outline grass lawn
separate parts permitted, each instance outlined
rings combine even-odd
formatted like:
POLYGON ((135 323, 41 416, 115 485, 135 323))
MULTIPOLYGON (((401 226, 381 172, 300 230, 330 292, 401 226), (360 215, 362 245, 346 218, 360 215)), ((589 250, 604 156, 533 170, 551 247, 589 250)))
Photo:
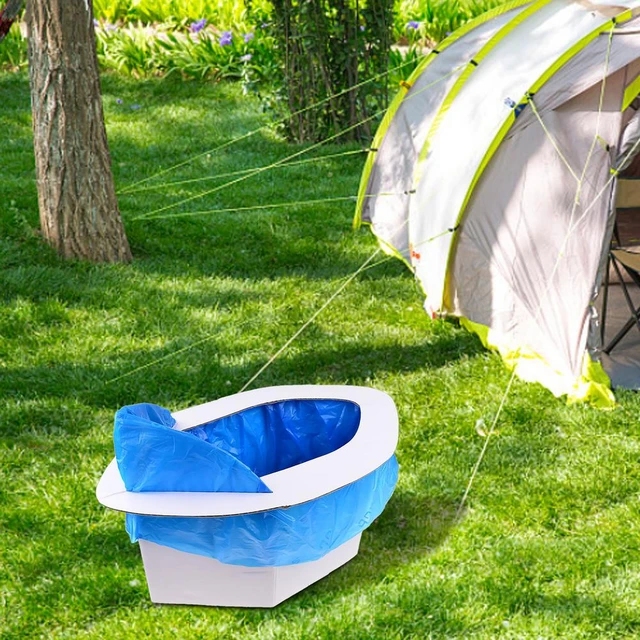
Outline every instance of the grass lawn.
MULTIPOLYGON (((174 185, 121 196, 121 207, 136 261, 123 267, 61 262, 38 238, 27 77, 0 74, 0 495, 0 638, 385 638, 619 638, 640 636, 640 396, 619 392, 620 407, 608 413, 566 404, 539 386, 516 382, 460 521, 453 517, 484 440, 474 427, 479 419, 490 422, 509 377, 500 360, 454 323, 428 320, 411 274, 397 261, 387 261, 364 272, 260 378, 257 384, 344 383, 371 385, 390 393, 397 403, 401 420, 399 485, 385 512, 363 535, 361 552, 353 562, 272 611, 156 606, 149 602, 139 550, 127 540, 122 515, 102 508, 94 497, 95 484, 112 455, 113 411, 125 404, 150 401, 175 410, 237 391, 376 248, 368 231, 351 231, 352 202, 152 220, 134 219, 225 181, 174 185)), ((259 107, 233 86, 128 81, 104 77, 104 102, 118 189, 261 124, 259 107)), ((175 209, 171 213, 353 195, 356 191, 363 157, 355 155, 268 172, 175 209)), ((263 165, 296 151, 273 134, 265 132, 207 156, 157 181, 184 180, 263 165)), ((339 153, 346 148, 331 146, 313 153, 339 153)))

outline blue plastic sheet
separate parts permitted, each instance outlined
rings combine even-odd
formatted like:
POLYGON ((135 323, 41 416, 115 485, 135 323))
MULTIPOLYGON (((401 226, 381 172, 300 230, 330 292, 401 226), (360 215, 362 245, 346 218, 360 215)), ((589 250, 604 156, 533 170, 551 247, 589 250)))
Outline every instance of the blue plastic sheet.
POLYGON ((203 429, 197 431, 179 431, 172 428, 175 422, 168 410, 151 404, 140 404, 121 408, 115 415, 114 440, 117 464, 126 489, 133 492, 154 491, 178 491, 201 492, 229 491, 242 492, 271 492, 258 476, 239 459, 224 448, 208 442, 202 435, 203 429))
MULTIPOLYGON (((359 425, 360 410, 354 403, 335 400, 290 400, 255 407, 184 432, 173 430, 174 421, 167 410, 148 404, 125 407, 116 414, 114 436, 118 468, 129 491, 270 491, 258 477, 294 466, 336 450, 353 438, 359 425)), ((277 509, 255 514, 221 517, 169 517, 126 514, 126 528, 133 542, 142 539, 183 551, 214 558, 225 563, 249 566, 277 566, 317 560, 366 528, 381 513, 394 490, 398 475, 397 461, 393 455, 385 464, 356 482, 310 502, 285 509, 277 509)))

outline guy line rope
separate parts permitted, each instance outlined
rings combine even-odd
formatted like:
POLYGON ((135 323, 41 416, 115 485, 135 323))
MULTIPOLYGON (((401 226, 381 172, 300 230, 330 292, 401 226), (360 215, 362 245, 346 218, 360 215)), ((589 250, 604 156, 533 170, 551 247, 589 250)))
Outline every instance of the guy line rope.
MULTIPOLYGON (((276 168, 331 141, 338 138, 354 129, 386 112, 385 108, 352 125, 322 140, 272 163, 261 167, 254 170, 229 182, 224 183, 213 188, 171 204, 164 206, 136 217, 132 220, 143 220, 154 217, 158 214, 220 191, 244 181, 255 176, 276 168)), ((416 91, 406 98, 404 102, 411 100, 425 91, 454 74, 465 65, 459 65, 447 73, 416 91)))
MULTIPOLYGON (((110 384, 126 377, 128 377, 166 360, 210 341, 219 335, 218 330, 190 344, 162 356, 150 362, 148 362, 125 373, 108 380, 105 384, 110 384)), ((359 269, 360 274, 366 271, 374 268, 393 259, 395 257, 390 255, 378 261, 369 264, 364 268, 359 269)), ((341 283, 350 278, 351 273, 338 279, 337 283, 341 283)), ((251 321, 247 321, 240 324, 233 325, 235 329, 247 325, 251 321)), ((326 289, 329 285, 335 283, 326 283, 321 289, 326 289)))
MULTIPOLYGON (((214 338, 218 333, 213 333, 191 344, 181 348, 145 364, 135 368, 108 380, 106 383, 110 384, 124 378, 134 374, 166 360, 176 355, 181 354, 214 338)), ((371 261, 379 254, 381 249, 379 247, 356 271, 355 273, 345 277, 348 284, 358 275, 364 271, 390 260, 391 255, 371 265, 371 261)), ((314 147, 318 146, 327 140, 317 143, 312 147, 304 150, 280 161, 254 170, 248 170, 251 172, 242 178, 241 180, 252 176, 259 172, 279 166, 283 162, 294 157, 310 150, 314 147)), ((173 167, 167 169, 144 180, 138 182, 130 186, 131 189, 157 176, 168 172, 178 167, 183 166, 189 162, 205 155, 210 152, 203 152, 203 153, 173 167)), ((448 77, 454 73, 464 65, 460 65, 426 86, 416 93, 420 93, 448 77)), ((232 140, 216 148, 217 150, 223 146, 228 146, 260 131, 268 126, 267 125, 238 138, 232 140)), ((335 293, 330 296, 330 301, 334 300, 344 289, 346 285, 343 283, 335 293)), ((264 367, 242 388, 244 389, 256 379, 268 367, 264 367)), ((304 328, 308 327, 311 323, 328 305, 327 303, 313 316, 313 320, 305 324, 304 328)), ((216 190, 230 186, 240 180, 238 180, 218 186, 216 190)), ((133 219, 137 220, 141 218, 156 219, 150 217, 151 214, 147 214, 133 219)), ((352 127, 341 132, 334 137, 341 135, 349 131, 352 127)), ((442 235, 452 230, 446 230, 443 234, 439 234, 432 239, 434 240, 442 235)), ((302 331, 296 333, 293 339, 298 337, 302 331)), ((280 355, 286 348, 279 351, 276 357, 280 355)), ((269 366, 276 358, 274 357, 267 366, 269 366)), ((350 199, 358 197, 356 196, 349 196, 350 199)), ((293 340, 286 342, 288 346, 293 340)), ((359 85, 366 84, 367 80, 359 85)), ((377 117, 377 113, 371 117, 377 117)), ((361 122, 354 126, 360 126, 361 122)), ((321 156, 325 158, 330 156, 321 156)), ((399 65, 397 68, 404 65, 399 65)))
MULTIPOLYGON (((339 196, 308 200, 275 203, 232 208, 225 208, 179 213, 165 215, 145 217, 144 221, 174 218, 198 216, 216 213, 238 213, 250 211, 263 210, 278 209, 299 206, 304 206, 349 201, 356 201, 358 197, 353 195, 347 196, 339 196)), ((399 193, 387 192, 379 192, 381 193, 365 195, 365 198, 372 198, 403 195, 399 193)), ((140 219, 134 218, 133 221, 140 219)))
MULTIPOLYGON (((143 179, 126 186, 117 193, 119 195, 131 192, 135 188, 154 179, 178 169, 193 162, 198 159, 226 148, 251 137, 261 132, 283 123, 290 119, 322 105, 332 100, 361 87, 404 67, 415 62, 414 60, 409 60, 400 64, 370 78, 329 96, 319 101, 301 109, 275 122, 268 123, 207 150, 199 153, 181 162, 159 171, 143 179)), ((426 54, 417 60, 418 65, 423 57, 430 54, 426 54)))
MULTIPOLYGON (((124 195, 128 195, 178 186, 214 180, 242 175, 252 172, 261 167, 252 167, 254 168, 244 169, 196 178, 154 184, 140 187, 136 189, 128 190, 124 195)), ((323 155, 288 163, 281 168, 287 168, 330 159, 367 153, 369 149, 357 149, 353 150, 330 154, 323 155)))

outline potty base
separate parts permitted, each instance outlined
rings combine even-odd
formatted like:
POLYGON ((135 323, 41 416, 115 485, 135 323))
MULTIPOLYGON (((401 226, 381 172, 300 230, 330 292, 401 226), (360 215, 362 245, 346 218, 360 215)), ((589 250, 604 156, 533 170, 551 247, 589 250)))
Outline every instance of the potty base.
POLYGON ((277 567, 250 567, 226 564, 210 558, 179 551, 143 540, 139 542, 151 599, 153 603, 240 607, 273 607, 345 564, 358 554, 361 533, 319 559, 311 562, 277 567))

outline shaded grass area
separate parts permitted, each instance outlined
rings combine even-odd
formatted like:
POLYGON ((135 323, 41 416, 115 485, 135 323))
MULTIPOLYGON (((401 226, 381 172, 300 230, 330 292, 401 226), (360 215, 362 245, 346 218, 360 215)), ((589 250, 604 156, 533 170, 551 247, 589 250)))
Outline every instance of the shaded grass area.
MULTIPOLYGON (((340 383, 372 385, 393 395, 401 419, 399 486, 384 514, 364 533, 360 555, 347 566, 272 611, 151 606, 138 551, 128 540, 121 515, 104 510, 95 500, 94 487, 112 454, 112 413, 121 405, 149 400, 175 410, 237 391, 351 273, 376 249, 369 233, 351 231, 352 203, 146 221, 133 219, 223 182, 167 186, 167 180, 185 180, 267 164, 298 150, 266 131, 225 150, 215 151, 158 180, 165 187, 121 197, 121 207, 136 260, 128 266, 63 263, 39 240, 30 130, 28 83, 23 75, 0 75, 1 184, 0 242, 0 637, 113 638, 632 638, 640 634, 639 401, 635 394, 619 394, 620 407, 608 413, 562 403, 539 386, 516 383, 461 521, 453 517, 484 439, 475 431, 476 420, 490 421, 509 377, 500 361, 454 323, 428 320, 410 273, 394 260, 364 272, 262 377, 257 384, 340 383)), ((210 86, 159 81, 133 82, 104 77, 105 109, 118 189, 263 124, 256 105, 232 86, 210 86)), ((175 210, 189 211, 355 194, 362 157, 350 156, 263 174, 175 210)), ((331 146, 314 155, 356 148, 331 146)))

